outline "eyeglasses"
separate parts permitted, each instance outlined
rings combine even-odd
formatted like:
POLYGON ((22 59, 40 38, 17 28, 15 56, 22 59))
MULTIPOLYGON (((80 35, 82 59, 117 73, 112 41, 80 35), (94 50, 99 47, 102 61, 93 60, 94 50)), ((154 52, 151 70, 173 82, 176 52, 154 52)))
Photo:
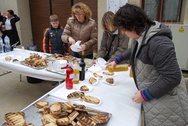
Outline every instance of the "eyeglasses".
POLYGON ((75 14, 75 16, 82 16, 84 14, 75 14))

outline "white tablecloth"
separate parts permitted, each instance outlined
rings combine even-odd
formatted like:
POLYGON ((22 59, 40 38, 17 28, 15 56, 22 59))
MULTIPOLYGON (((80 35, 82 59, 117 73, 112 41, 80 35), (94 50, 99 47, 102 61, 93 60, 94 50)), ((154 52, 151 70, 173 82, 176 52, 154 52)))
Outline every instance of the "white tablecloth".
MULTIPOLYGON (((132 101, 131 98, 137 90, 134 83, 133 78, 129 77, 129 71, 125 71, 127 72, 119 72, 115 73, 114 78, 117 83, 113 86, 108 85, 103 83, 104 79, 99 81, 98 85, 92 86, 93 87, 92 91, 91 91, 85 94, 88 95, 95 96, 101 99, 101 101, 102 101, 100 105, 95 105, 87 104, 82 101, 78 100, 74 100, 73 102, 81 104, 85 104, 85 105, 99 110, 108 112, 112 114, 112 116, 109 122, 108 121, 108 126, 140 126, 141 122, 141 119, 140 104, 137 104, 132 101)), ((78 90, 80 86, 85 85, 90 85, 88 81, 89 77, 91 77, 93 73, 87 72, 85 80, 76 85, 74 85, 73 89, 69 90, 66 89, 64 83, 60 85, 49 93, 51 95, 62 99, 66 99, 67 94, 73 91, 78 90)))
POLYGON ((24 50, 17 48, 16 47, 13 51, 5 53, 1 53, 0 56, 0 68, 2 69, 9 70, 13 72, 28 76, 37 78, 45 80, 54 81, 62 81, 65 77, 65 76, 60 74, 54 73, 47 71, 44 69, 39 70, 25 66, 21 64, 12 62, 5 61, 5 57, 8 56, 10 56, 15 59, 24 60, 24 59, 29 57, 30 55, 30 53, 36 53, 41 55, 42 56, 46 56, 45 54, 41 52, 37 52, 28 50, 24 50))

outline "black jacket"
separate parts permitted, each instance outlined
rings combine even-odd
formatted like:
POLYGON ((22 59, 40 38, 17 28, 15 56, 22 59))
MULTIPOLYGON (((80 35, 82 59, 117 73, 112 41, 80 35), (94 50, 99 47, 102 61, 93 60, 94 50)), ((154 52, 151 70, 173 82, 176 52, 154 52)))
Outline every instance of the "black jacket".
POLYGON ((64 54, 66 52, 68 52, 68 44, 63 42, 61 39, 61 36, 63 32, 63 30, 59 25, 57 29, 56 29, 51 26, 49 27, 51 28, 46 28, 44 32, 43 43, 43 52, 48 53, 50 53, 55 54, 53 53, 64 54))
MULTIPOLYGON (((16 15, 14 15, 14 16, 10 21, 12 29, 11 31, 2 31, 3 35, 2 38, 5 39, 3 38, 7 35, 10 39, 10 41, 11 45, 15 45, 13 44, 18 45, 20 45, 20 41, 17 30, 16 26, 16 22, 17 22, 21 19, 16 15)), ((7 19, 7 17, 3 17, 2 21, 2 25, 5 25, 5 23, 7 19)))

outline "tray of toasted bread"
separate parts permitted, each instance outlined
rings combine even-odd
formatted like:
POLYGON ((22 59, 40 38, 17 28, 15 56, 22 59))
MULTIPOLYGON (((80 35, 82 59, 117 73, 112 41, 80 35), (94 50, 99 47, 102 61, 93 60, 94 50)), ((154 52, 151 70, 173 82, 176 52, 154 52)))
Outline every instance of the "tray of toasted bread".
POLYGON ((15 126, 13 125, 26 126, 24 125, 31 126, 43 126, 41 125, 50 126, 100 126, 106 126, 112 115, 111 113, 100 111, 84 105, 79 104, 75 104, 74 102, 67 101, 50 95, 46 95, 46 96, 38 100, 27 107, 20 112, 12 112, 6 113, 4 117, 6 122, 2 124, 2 126, 11 125, 15 126))
POLYGON ((64 60, 71 61, 76 59, 76 57, 71 56, 73 55, 69 55, 55 54, 50 54, 52 55, 46 58, 48 60, 64 60))
POLYGON ((21 61, 20 60, 20 64, 30 67, 36 69, 41 70, 39 69, 43 69, 47 67, 47 60, 38 54, 36 53, 31 54, 28 58, 25 58, 25 60, 21 61))

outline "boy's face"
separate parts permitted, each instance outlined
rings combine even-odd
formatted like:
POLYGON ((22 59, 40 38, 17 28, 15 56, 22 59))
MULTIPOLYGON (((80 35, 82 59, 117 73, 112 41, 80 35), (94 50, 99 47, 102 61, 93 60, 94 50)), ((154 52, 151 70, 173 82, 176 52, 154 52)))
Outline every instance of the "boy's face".
POLYGON ((59 22, 60 21, 51 21, 50 24, 51 24, 53 28, 58 28, 59 22))

